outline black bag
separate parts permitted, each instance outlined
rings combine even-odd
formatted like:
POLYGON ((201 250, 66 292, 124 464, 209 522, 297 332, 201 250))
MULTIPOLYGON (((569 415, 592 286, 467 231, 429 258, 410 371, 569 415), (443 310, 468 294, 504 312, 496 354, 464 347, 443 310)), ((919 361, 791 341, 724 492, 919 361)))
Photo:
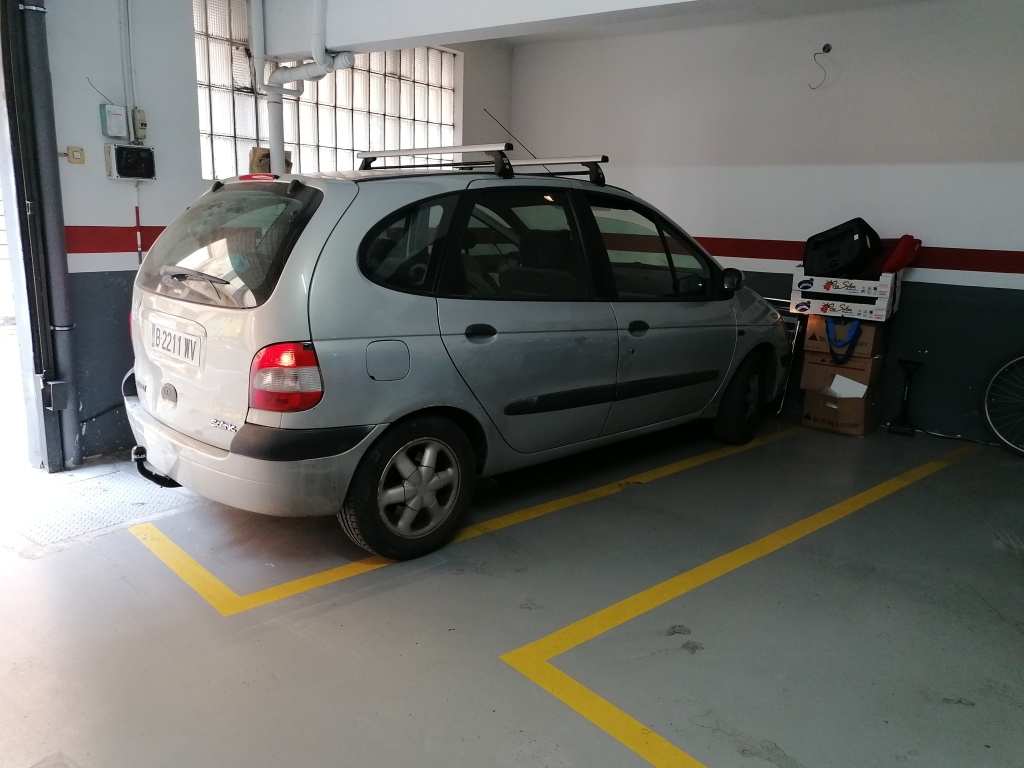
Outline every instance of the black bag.
POLYGON ((861 218, 855 218, 843 224, 813 236, 806 243, 804 258, 804 273, 809 276, 814 276, 856 279, 862 275, 868 266, 881 252, 881 244, 876 232, 861 218))

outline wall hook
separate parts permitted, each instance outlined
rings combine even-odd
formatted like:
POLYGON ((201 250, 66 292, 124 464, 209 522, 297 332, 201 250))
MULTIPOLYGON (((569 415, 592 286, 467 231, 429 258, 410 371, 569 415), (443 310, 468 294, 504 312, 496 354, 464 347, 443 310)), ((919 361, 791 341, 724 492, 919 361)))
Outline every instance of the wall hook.
POLYGON ((814 62, 822 69, 823 73, 822 81, 816 86, 808 84, 812 90, 819 88, 823 85, 827 76, 827 72, 822 64, 816 59, 820 55, 829 53, 833 50, 831 44, 826 43, 823 47, 821 51, 817 52, 813 55, 814 62))

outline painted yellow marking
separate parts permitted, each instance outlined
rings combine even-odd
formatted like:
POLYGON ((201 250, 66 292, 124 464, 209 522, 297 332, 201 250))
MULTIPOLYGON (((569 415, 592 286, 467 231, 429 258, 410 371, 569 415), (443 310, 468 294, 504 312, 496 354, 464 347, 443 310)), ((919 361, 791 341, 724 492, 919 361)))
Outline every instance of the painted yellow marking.
MULTIPOLYGON (((316 588, 330 584, 377 569, 394 562, 385 558, 370 557, 240 597, 150 523, 134 526, 130 530, 143 544, 222 615, 229 616, 316 588)), ((600 487, 515 512, 461 529, 453 538, 452 543, 469 539, 583 503, 617 493, 630 486, 649 482, 794 435, 800 430, 793 428, 766 435, 740 446, 729 446, 676 462, 600 487)))
POLYGON ((504 661, 653 765, 666 768, 703 768, 701 763, 551 664, 551 659, 715 579, 776 551, 948 466, 977 449, 967 446, 886 481, 824 510, 599 611, 560 630, 502 656, 504 661))
POLYGON ((371 557, 243 596, 238 595, 161 532, 151 523, 133 526, 130 530, 143 544, 222 615, 229 616, 322 586, 333 583, 388 565, 393 561, 379 557, 371 557))
POLYGON ((453 543, 473 538, 589 501, 613 495, 633 485, 643 484, 723 458, 737 454, 796 434, 798 430, 793 428, 762 436, 746 444, 718 449, 651 470, 593 489, 544 503, 490 520, 468 526, 458 531, 452 539, 453 543))

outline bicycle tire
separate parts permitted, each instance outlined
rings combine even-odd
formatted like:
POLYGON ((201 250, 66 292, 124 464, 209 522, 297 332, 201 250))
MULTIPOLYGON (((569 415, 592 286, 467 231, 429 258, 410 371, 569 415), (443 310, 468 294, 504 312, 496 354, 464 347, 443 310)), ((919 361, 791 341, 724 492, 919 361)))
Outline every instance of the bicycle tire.
POLYGON ((990 431, 1007 449, 1024 456, 1024 356, 1019 356, 1008 361, 1000 366, 990 378, 985 389, 983 399, 983 415, 990 431))

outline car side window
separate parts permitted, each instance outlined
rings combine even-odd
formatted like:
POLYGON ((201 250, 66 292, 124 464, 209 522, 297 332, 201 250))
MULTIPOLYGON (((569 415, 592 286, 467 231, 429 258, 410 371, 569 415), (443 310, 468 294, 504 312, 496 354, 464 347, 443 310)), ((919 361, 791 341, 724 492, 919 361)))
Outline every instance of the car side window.
POLYGON ((709 267, 683 241, 667 230, 649 214, 631 205, 628 201, 593 195, 587 195, 601 239, 608 256, 612 278, 620 300, 698 300, 708 296, 711 282, 709 267))
POLYGON ((451 297, 539 300, 584 300, 592 297, 591 283, 567 191, 559 189, 513 188, 486 190, 476 195, 466 225, 446 261, 439 292, 451 297))
POLYGON ((432 293, 436 276, 447 242, 447 235, 458 198, 455 194, 420 202, 397 211, 375 226, 364 239, 360 247, 359 258, 360 269, 367 278, 386 287, 414 293, 432 293))
POLYGON ((711 293, 712 289, 711 271, 705 259, 697 254, 694 248, 661 224, 662 232, 665 238, 665 242, 676 274, 678 296, 693 299, 707 298, 711 293))

